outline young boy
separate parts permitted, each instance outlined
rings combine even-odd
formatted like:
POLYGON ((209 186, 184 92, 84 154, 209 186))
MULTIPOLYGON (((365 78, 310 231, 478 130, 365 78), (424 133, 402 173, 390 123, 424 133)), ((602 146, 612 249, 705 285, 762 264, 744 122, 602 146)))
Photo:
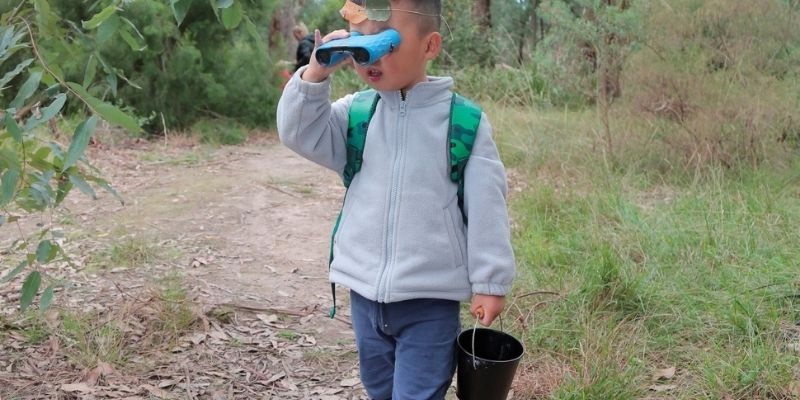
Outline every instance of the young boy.
MULTIPOLYGON (((381 95, 369 124, 361 168, 350 184, 334 240, 330 280, 351 289, 351 307, 362 381, 371 399, 409 400, 443 399, 452 379, 455 367, 455 340, 460 330, 459 302, 471 299, 471 311, 487 327, 503 309, 515 273, 507 213, 505 172, 494 143, 486 116, 482 115, 475 142, 464 173, 463 207, 458 207, 458 185, 450 180, 448 135, 453 81, 449 77, 427 77, 426 66, 440 53, 442 38, 439 31, 441 0, 391 0, 389 20, 366 20, 365 14, 341 13, 350 21, 350 29, 367 36, 395 28, 402 38, 398 47, 369 66, 352 63, 359 77, 381 95)), ((285 88, 278 107, 278 132, 283 143, 303 156, 342 175, 347 161, 346 137, 352 94, 330 103, 330 74, 345 61, 332 68, 323 67, 312 55, 310 64, 297 72, 285 88)), ((322 43, 349 36, 349 32, 340 29, 321 38, 319 32, 315 33, 317 47, 322 43)), ((350 0, 350 11, 364 0, 350 0)))

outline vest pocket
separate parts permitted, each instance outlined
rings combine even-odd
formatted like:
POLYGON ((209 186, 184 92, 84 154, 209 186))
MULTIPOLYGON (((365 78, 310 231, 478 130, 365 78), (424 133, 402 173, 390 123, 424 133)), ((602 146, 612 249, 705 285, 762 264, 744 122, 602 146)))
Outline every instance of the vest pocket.
POLYGON ((448 206, 444 208, 442 213, 447 230, 451 249, 454 256, 454 262, 457 267, 464 267, 464 257, 461 243, 458 236, 455 222, 453 218, 453 214, 450 209, 451 207, 448 206))

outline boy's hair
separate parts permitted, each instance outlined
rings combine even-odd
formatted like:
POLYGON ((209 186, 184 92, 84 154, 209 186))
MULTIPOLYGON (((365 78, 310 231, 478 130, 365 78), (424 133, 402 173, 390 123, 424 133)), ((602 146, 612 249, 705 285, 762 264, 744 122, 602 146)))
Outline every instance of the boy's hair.
MULTIPOLYGON (((436 32, 440 31, 442 7, 441 0, 403 0, 412 6, 412 11, 415 11, 419 13, 420 23, 420 30, 424 33, 436 32)), ((394 4, 397 0, 393 1, 394 4)))
MULTIPOLYGON (((438 32, 441 24, 441 19, 442 5, 441 0, 390 0, 392 5, 401 2, 407 3, 411 6, 411 10, 405 10, 415 12, 418 16, 420 21, 419 26, 422 33, 438 32)), ((368 0, 348 0, 360 6, 364 6, 368 4, 368 0)))

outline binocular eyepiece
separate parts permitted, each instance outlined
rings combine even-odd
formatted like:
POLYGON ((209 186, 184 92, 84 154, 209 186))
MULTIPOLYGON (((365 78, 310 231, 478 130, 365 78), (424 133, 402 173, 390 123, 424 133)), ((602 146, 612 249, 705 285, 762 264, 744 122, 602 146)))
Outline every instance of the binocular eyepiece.
POLYGON ((335 65, 348 56, 352 57, 357 63, 364 66, 372 64, 385 55, 391 52, 400 44, 401 40, 399 33, 393 29, 389 29, 377 34, 369 35, 364 35, 353 30, 348 38, 332 40, 322 45, 316 49, 316 59, 322 66, 329 67, 335 65))

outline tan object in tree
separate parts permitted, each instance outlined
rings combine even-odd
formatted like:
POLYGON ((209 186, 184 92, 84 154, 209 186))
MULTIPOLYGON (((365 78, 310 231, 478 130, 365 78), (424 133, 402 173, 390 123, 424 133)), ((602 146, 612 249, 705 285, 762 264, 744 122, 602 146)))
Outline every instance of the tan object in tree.
POLYGON ((344 5, 339 11, 340 15, 346 20, 350 23, 354 24, 358 24, 362 22, 367 19, 367 15, 366 10, 364 7, 358 5, 352 1, 347 0, 344 5))

